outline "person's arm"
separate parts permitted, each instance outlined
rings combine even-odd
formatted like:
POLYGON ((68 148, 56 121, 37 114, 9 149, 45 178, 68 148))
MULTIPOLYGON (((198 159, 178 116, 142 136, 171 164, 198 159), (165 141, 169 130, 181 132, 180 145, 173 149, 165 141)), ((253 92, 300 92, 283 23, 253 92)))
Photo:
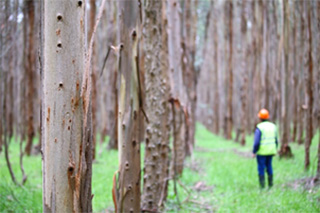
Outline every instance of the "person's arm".
POLYGON ((261 131, 257 128, 256 128, 254 136, 254 141, 253 150, 253 154, 256 154, 259 149, 261 137, 261 131))

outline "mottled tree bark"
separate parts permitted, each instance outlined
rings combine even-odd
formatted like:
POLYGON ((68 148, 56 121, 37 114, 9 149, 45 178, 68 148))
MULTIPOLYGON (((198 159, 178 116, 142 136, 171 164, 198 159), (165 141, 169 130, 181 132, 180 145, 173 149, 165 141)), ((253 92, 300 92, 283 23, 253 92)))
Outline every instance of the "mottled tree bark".
POLYGON ((152 212, 158 212, 161 204, 161 196, 162 192, 167 186, 168 170, 169 132, 167 126, 169 119, 169 107, 168 66, 168 56, 166 51, 164 51, 166 45, 163 41, 162 37, 164 32, 162 14, 162 1, 157 1, 147 0, 145 6, 144 13, 144 29, 145 35, 144 40, 145 60, 146 104, 146 112, 148 116, 149 122, 147 125, 145 137, 146 139, 144 165, 144 169, 142 201, 142 211, 152 212))
POLYGON ((87 94, 81 86, 82 82, 82 78, 87 60, 85 50, 86 45, 85 26, 85 1, 62 1, 48 0, 43 2, 42 9, 42 30, 43 34, 42 43, 42 62, 43 66, 42 85, 42 142, 43 164, 43 208, 44 212, 92 212, 91 178, 92 172, 92 141, 90 110, 90 99, 82 97, 80 92, 87 94))

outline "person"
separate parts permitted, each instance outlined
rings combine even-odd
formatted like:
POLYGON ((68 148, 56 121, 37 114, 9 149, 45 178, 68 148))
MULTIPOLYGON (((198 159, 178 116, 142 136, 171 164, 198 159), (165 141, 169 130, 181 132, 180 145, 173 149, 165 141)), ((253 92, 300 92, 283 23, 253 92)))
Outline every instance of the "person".
POLYGON ((276 125, 269 121, 269 112, 265 109, 261 109, 258 114, 258 116, 261 121, 257 126, 255 130, 254 138, 253 153, 253 157, 257 159, 259 179, 260 188, 263 189, 265 186, 265 168, 268 175, 268 185, 270 189, 273 185, 273 177, 272 160, 273 156, 277 153, 278 142, 277 135, 277 130, 276 125))

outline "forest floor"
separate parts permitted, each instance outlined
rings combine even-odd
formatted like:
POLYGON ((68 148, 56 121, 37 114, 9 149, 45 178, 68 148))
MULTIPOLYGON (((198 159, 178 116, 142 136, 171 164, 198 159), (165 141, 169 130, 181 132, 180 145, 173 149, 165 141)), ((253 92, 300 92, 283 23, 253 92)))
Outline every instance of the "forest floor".
MULTIPOLYGON (((314 138, 311 150, 311 166, 308 172, 304 172, 304 147, 296 144, 290 144, 294 155, 293 159, 281 159, 277 156, 273 159, 274 173, 274 188, 263 190, 259 189, 256 165, 256 160, 251 157, 252 136, 247 137, 247 145, 243 147, 238 144, 214 135, 209 132, 201 125, 197 125, 195 150, 191 158, 187 159, 183 175, 177 183, 179 205, 173 189, 173 182, 170 182, 167 202, 164 212, 320 212, 320 187, 315 187, 309 182, 316 172, 318 135, 314 138)), ((24 187, 17 187, 12 184, 4 158, 4 152, 0 153, 0 212, 42 212, 42 192, 41 159, 40 155, 23 158, 28 179, 24 187)), ((113 208, 111 193, 112 177, 117 168, 118 159, 116 151, 101 151, 98 146, 97 159, 93 166, 93 211, 98 212, 112 212, 113 208)), ((19 144, 12 141, 10 147, 10 154, 13 168, 19 181, 21 179, 21 173, 19 167, 19 144)))

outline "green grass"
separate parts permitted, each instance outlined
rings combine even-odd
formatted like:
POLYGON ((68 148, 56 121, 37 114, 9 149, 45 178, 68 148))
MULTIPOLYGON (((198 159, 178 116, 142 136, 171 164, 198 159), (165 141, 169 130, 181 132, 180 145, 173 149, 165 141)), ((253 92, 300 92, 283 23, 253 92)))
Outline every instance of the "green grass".
MULTIPOLYGON (((196 146, 193 156, 186 161, 186 165, 182 176, 177 184, 179 200, 182 206, 178 205, 176 197, 173 191, 173 185, 172 180, 169 185, 168 198, 164 212, 209 212, 213 211, 224 212, 320 212, 320 188, 305 189, 302 184, 297 184, 297 180, 314 176, 316 172, 318 135, 314 139, 311 150, 311 166, 308 172, 304 172, 304 146, 299 146, 295 144, 290 144, 295 158, 287 160, 275 157, 273 161, 274 171, 274 187, 270 190, 260 190, 258 184, 258 178, 255 159, 250 158, 253 137, 249 136, 245 147, 209 133, 203 126, 198 125, 196 135, 196 146), (200 181, 203 186, 202 190, 198 191, 194 188, 200 181)), ((11 181, 4 157, 3 151, 0 155, 0 212, 42 212, 42 193, 41 156, 24 157, 24 164, 28 179, 24 187, 14 186, 11 181)), ((105 149, 97 159, 93 166, 93 211, 98 212, 113 208, 111 193, 113 173, 117 170, 118 158, 116 151, 107 151, 105 143, 102 148, 105 149)), ((10 154, 13 167, 18 180, 21 180, 21 173, 19 167, 19 145, 12 141, 10 145, 10 154)))
MULTIPOLYGON (((187 160, 187 165, 182 176, 181 180, 184 186, 191 189, 199 182, 201 182, 213 190, 206 190, 199 192, 192 190, 189 194, 189 202, 186 201, 181 207, 180 212, 203 212, 203 208, 207 208, 214 211, 223 212, 320 212, 320 188, 307 189, 301 184, 297 184, 297 180, 315 176, 316 171, 317 157, 316 158, 319 135, 315 135, 311 149, 311 166, 308 172, 304 172, 304 146, 299 146, 296 144, 290 144, 295 157, 292 159, 281 159, 277 156, 273 158, 274 180, 274 186, 271 190, 267 190, 260 191, 258 183, 258 177, 256 159, 250 158, 253 141, 253 136, 247 137, 247 144, 244 148, 233 142, 211 134, 202 126, 198 125, 196 133, 196 149, 192 158, 187 160), (197 171, 201 167, 200 171, 195 172, 192 164, 198 165, 197 171), (240 155, 235 153, 235 149, 240 153, 240 155)), ((171 193, 167 208, 170 212, 175 212, 177 207, 176 201, 173 202, 175 195, 171 193)), ((188 194, 180 185, 177 190, 181 201, 186 199, 188 194)), ((172 192, 172 183, 169 188, 172 192)))

